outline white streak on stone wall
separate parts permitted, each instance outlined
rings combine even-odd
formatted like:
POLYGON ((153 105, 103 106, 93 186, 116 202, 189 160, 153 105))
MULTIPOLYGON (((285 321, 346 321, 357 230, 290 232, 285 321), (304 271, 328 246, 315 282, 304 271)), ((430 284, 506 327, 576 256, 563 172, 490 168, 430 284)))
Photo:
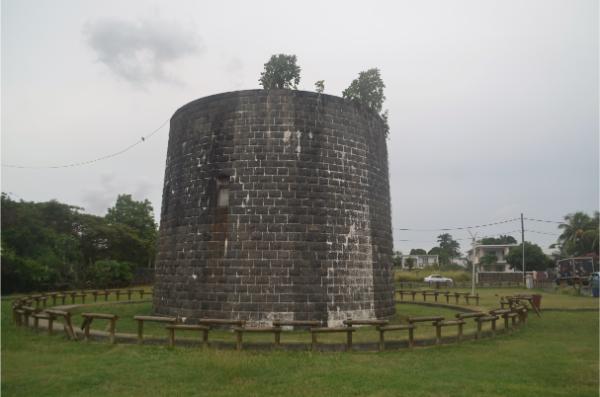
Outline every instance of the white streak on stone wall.
POLYGON ((297 130, 296 133, 296 140, 297 138, 296 147, 296 152, 298 156, 301 152, 301 142, 302 132, 299 130, 297 130))
MULTIPOLYGON (((334 304, 334 298, 329 302, 327 310, 328 314, 327 325, 333 327, 343 325, 343 321, 349 318, 358 319, 375 319, 374 300, 373 257, 370 247, 371 241, 370 237, 371 232, 369 205, 361 190, 360 195, 355 198, 357 203, 361 203, 360 209, 347 210, 345 218, 348 232, 344 236, 342 247, 342 254, 348 254, 352 257, 351 261, 357 266, 351 269, 344 268, 339 271, 335 271, 336 260, 327 269, 327 281, 328 294, 332 296, 336 294, 351 297, 360 297, 360 302, 364 307, 354 310, 340 310, 339 306, 334 304), (365 245, 370 248, 365 251, 360 248, 365 245), (361 258, 362 250, 367 257, 361 258), (341 282, 335 283, 336 279, 341 282)), ((361 170, 353 166, 348 159, 347 151, 343 149, 340 154, 343 172, 359 178, 363 176, 361 170)))

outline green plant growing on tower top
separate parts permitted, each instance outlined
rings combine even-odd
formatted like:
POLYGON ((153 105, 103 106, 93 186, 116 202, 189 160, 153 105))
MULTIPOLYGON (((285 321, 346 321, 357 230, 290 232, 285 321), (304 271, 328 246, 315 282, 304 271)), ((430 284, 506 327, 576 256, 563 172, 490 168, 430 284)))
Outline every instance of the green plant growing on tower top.
POLYGON ((320 94, 323 93, 324 89, 324 80, 320 80, 316 82, 315 83, 315 88, 316 92, 320 94))
POLYGON ((300 74, 301 68, 296 64, 297 60, 295 55, 278 54, 276 55, 272 55, 268 62, 264 64, 264 69, 259 80, 264 89, 296 89, 300 81, 300 74))
POLYGON ((342 94, 343 98, 349 99, 357 102, 365 106, 379 114, 384 124, 386 136, 389 132, 388 115, 387 110, 382 113, 382 107, 385 100, 384 90, 385 85, 381 77, 379 69, 373 68, 366 71, 360 72, 358 78, 354 79, 348 88, 344 90, 342 94))
POLYGON ((342 96, 344 98, 356 101, 379 113, 381 112, 383 103, 385 100, 384 90, 385 86, 381 78, 379 69, 373 68, 366 71, 360 72, 358 78, 353 80, 349 87, 343 91, 342 96))

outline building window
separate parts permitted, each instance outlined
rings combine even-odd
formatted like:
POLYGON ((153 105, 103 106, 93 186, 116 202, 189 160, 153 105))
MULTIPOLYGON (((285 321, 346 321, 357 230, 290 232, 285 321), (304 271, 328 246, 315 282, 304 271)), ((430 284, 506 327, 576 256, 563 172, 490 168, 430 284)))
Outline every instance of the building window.
POLYGON ((225 175, 217 177, 217 207, 228 207, 229 203, 229 176, 223 176, 225 175))

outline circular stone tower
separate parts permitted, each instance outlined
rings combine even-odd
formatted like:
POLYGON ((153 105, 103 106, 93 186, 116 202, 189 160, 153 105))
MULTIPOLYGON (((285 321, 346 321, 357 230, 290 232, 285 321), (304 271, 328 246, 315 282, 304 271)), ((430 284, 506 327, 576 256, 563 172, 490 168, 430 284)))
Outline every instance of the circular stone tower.
POLYGON ((338 97, 295 90, 248 90, 215 95, 199 99, 180 108, 171 119, 164 185, 153 308, 157 314, 182 316, 192 320, 203 317, 247 320, 254 324, 266 323, 276 318, 291 320, 320 320, 331 326, 338 325, 346 318, 367 319, 390 317, 394 312, 391 223, 387 149, 384 124, 378 114, 338 97))

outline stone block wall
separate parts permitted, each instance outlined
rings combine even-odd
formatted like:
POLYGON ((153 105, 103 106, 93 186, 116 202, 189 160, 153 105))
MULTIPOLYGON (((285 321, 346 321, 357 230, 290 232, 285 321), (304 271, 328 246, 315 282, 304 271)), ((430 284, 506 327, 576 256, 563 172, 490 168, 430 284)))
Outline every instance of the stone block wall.
POLYGON ((376 113, 341 98, 309 92, 286 90, 251 90, 220 94, 199 99, 180 108, 172 117, 166 165, 154 297, 154 310, 158 314, 183 316, 192 320, 201 317, 243 319, 260 324, 274 319, 321 320, 333 326, 348 318, 385 318, 394 314, 391 217, 386 140, 382 121, 376 113))

